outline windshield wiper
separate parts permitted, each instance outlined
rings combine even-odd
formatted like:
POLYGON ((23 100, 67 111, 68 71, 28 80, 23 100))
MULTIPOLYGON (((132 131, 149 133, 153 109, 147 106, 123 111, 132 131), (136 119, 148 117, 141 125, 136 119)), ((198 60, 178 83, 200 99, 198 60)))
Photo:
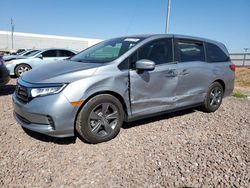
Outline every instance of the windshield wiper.
POLYGON ((83 62, 83 60, 79 59, 69 59, 69 60, 77 62, 83 62))

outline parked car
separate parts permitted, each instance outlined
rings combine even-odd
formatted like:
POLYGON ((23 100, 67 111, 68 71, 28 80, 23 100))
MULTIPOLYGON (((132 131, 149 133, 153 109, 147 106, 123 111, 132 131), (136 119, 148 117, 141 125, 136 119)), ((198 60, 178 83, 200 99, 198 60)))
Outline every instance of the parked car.
POLYGON ((9 79, 10 79, 9 76, 8 71, 4 64, 4 61, 1 55, 0 57, 0 86, 2 86, 8 83, 9 79))
POLYGON ((56 137, 65 137, 74 135, 75 130, 86 140, 91 143, 97 143, 110 140, 117 135, 123 123, 159 114, 197 106, 202 106, 206 112, 215 112, 221 104, 223 97, 230 95, 234 88, 235 66, 230 60, 227 49, 222 43, 207 39, 178 35, 143 35, 117 38, 105 41, 87 49, 67 60, 51 64, 29 72, 18 79, 16 91, 13 95, 14 115, 17 121, 25 128, 48 135, 56 137))
POLYGON ((50 48, 52 49, 46 49, 35 51, 25 56, 19 56, 19 58, 4 62, 11 76, 15 76, 19 77, 20 76, 24 73, 45 63, 50 63, 54 61, 59 60, 65 59, 74 55, 78 52, 75 51, 66 49, 56 49, 50 48))
POLYGON ((32 53, 39 51, 37 49, 29 50, 31 49, 24 51, 16 55, 19 56, 27 56, 32 53))
POLYGON ((27 49, 19 49, 14 53, 17 55, 18 55, 23 52, 27 51, 27 49))
POLYGON ((15 59, 23 59, 27 57, 31 54, 38 51, 39 50, 26 50, 28 51, 24 51, 20 53, 17 55, 9 55, 3 56, 3 58, 5 62, 11 61, 15 59))

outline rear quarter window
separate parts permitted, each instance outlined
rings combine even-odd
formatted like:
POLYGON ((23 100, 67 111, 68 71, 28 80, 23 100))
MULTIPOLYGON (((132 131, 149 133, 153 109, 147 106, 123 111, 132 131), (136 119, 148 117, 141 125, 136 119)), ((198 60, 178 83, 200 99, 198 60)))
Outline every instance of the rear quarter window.
POLYGON ((59 50, 59 57, 70 57, 74 55, 76 55, 72 52, 67 50, 59 50))
POLYGON ((230 58, 229 57, 221 48, 214 44, 210 43, 205 43, 206 53, 208 63, 209 62, 224 62, 229 61, 230 58))

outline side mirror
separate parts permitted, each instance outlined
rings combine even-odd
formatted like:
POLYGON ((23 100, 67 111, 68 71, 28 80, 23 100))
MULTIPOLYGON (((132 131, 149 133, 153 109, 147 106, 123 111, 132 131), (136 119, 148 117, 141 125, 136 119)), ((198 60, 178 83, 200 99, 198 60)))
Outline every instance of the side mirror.
POLYGON ((154 70, 155 68, 155 63, 153 61, 146 59, 142 59, 136 62, 136 69, 139 70, 143 70, 141 71, 145 70, 149 70, 147 71, 154 70))
POLYGON ((36 57, 42 59, 43 59, 43 58, 42 54, 40 54, 36 57))

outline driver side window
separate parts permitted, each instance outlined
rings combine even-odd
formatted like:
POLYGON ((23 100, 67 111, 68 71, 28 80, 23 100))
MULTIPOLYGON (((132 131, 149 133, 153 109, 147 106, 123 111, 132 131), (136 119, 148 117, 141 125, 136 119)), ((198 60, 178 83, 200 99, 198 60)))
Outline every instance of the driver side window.
POLYGON ((138 60, 145 59, 152 60, 157 65, 172 62, 173 60, 172 41, 172 39, 160 39, 153 41, 145 45, 141 48, 139 49, 138 54, 138 60))
POLYGON ((129 58, 130 69, 134 70, 136 61, 143 59, 147 59, 155 62, 156 65, 172 62, 173 62, 173 56, 172 43, 172 39, 170 38, 168 39, 160 39, 153 41, 150 42, 141 47, 141 48, 132 54, 129 58))
POLYGON ((57 57, 57 50, 48 50, 44 52, 43 51, 42 56, 46 58, 47 57, 57 57))

